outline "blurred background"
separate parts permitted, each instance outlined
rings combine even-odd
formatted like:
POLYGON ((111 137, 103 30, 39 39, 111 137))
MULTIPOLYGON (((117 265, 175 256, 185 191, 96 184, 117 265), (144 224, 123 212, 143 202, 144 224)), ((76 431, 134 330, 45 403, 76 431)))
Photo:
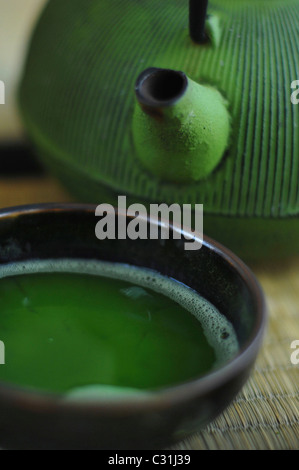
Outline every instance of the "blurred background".
POLYGON ((0 207, 39 202, 66 201, 70 198, 57 182, 44 174, 42 169, 34 155, 33 151, 27 141, 18 110, 17 97, 17 91, 33 27, 37 19, 48 0, 0 0, 0 79, 5 85, 5 105, 0 105, 0 207))
POLYGON ((23 65, 28 44, 32 28, 42 8, 46 4, 47 0, 0 0, 0 79, 6 84, 6 106, 0 105, 0 140, 2 145, 12 143, 22 143, 24 138, 22 125, 18 113, 16 99, 16 90, 23 65))

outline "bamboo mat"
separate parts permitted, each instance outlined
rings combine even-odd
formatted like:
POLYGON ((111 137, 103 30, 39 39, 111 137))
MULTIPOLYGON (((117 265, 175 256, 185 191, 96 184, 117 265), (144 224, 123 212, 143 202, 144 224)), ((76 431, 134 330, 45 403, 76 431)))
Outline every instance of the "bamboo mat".
POLYGON ((291 363, 290 356, 293 351, 290 347, 291 342, 299 338, 299 259, 286 264, 274 265, 268 265, 252 268, 260 281, 267 297, 269 313, 269 323, 262 350, 260 354, 253 374, 233 404, 215 421, 204 430, 176 447, 178 449, 196 449, 283 450, 294 450, 299 449, 299 365, 295 366, 291 363))
MULTIPOLYGON (((290 358, 291 352, 290 345, 292 341, 299 340, 299 259, 287 262, 273 263, 252 267, 263 287, 267 297, 269 309, 269 324, 262 351, 257 362, 255 369, 249 381, 232 405, 215 421, 205 429, 183 442, 175 446, 174 449, 252 449, 299 449, 299 366, 292 366, 290 358)), ((52 178, 41 178, 13 179, 0 179, 0 207, 43 202, 65 202, 71 200, 69 195, 52 178)))

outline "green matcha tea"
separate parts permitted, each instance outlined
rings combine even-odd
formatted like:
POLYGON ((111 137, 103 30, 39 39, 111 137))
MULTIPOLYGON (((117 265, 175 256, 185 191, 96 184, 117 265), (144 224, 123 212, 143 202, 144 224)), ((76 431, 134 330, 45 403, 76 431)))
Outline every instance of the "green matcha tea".
POLYGON ((0 283, 1 310, 0 315, 0 339, 5 343, 6 363, 0 367, 0 380, 11 383, 41 390, 61 393, 76 397, 126 391, 147 391, 184 382, 207 373, 233 357, 238 350, 238 343, 232 325, 211 304, 185 285, 150 270, 105 262, 71 260, 63 261, 50 260, 27 263, 18 263, 2 268, 0 283))

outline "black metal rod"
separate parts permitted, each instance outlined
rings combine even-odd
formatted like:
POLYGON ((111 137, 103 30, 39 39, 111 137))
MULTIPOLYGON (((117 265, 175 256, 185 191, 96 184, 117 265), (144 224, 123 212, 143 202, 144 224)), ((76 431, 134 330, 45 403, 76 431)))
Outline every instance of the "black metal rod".
POLYGON ((202 43, 206 42, 207 38, 205 32, 205 25, 207 14, 208 4, 208 0, 189 0, 189 23, 190 35, 193 41, 197 43, 202 43))

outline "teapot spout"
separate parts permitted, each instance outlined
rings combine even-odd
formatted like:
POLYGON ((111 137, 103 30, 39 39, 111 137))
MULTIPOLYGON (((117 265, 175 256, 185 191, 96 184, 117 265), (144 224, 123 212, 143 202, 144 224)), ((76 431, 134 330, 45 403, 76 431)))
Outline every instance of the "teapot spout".
POLYGON ((220 161, 228 145, 230 130, 230 117, 226 102, 220 93, 212 87, 200 85, 187 77, 184 72, 165 69, 150 68, 141 73, 137 80, 135 89, 137 101, 133 118, 133 137, 136 155, 147 169, 162 180, 180 183, 197 181, 208 176, 215 168, 220 161))
POLYGON ((163 109, 173 106, 181 99, 187 90, 188 86, 188 77, 182 72, 165 69, 149 68, 140 74, 137 80, 135 90, 137 99, 144 112, 150 115, 158 116, 163 114, 163 109))

